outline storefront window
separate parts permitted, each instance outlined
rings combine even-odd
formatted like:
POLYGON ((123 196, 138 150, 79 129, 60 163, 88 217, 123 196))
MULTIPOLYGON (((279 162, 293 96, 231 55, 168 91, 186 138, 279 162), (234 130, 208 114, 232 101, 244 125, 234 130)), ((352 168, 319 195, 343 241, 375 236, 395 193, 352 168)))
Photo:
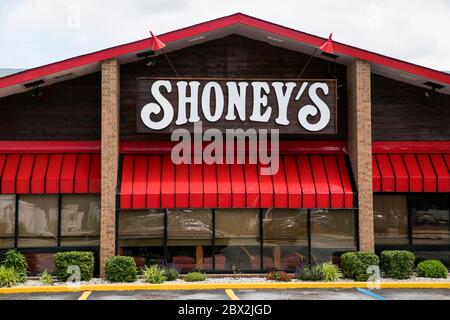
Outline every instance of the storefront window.
MULTIPOLYGON (((220 209, 216 211, 216 224, 215 237, 216 253, 215 257, 216 263, 216 270, 238 271, 253 270, 261 270, 261 264, 260 230, 259 210, 247 209, 220 209)), ((270 266, 271 261, 266 261, 266 265, 270 266)))
POLYGON ((168 239, 167 244, 172 263, 176 265, 181 271, 198 270, 213 270, 212 251, 212 210, 168 210, 167 225, 168 239))
POLYGON ((375 237, 376 245, 406 245, 409 243, 408 236, 408 212, 407 199, 406 195, 374 195, 374 217, 375 237))
POLYGON ((263 220, 264 250, 263 262, 265 271, 271 269, 293 271, 300 265, 306 264, 308 260, 308 242, 307 219, 307 210, 270 209, 264 212, 263 220))
POLYGON ((121 211, 119 218, 119 245, 121 254, 135 257, 138 267, 142 268, 146 265, 164 263, 164 212, 161 210, 146 210, 144 211, 121 211))
POLYGON ((0 248, 10 248, 14 247, 15 223, 15 196, 11 195, 0 195, 0 248))
POLYGON ((53 247, 57 246, 58 200, 58 196, 40 195, 24 195, 19 197, 19 247, 53 247))
POLYGON ((413 226, 412 232, 413 242, 414 245, 450 245, 449 207, 449 194, 411 194, 410 207, 413 226))
POLYGON ((65 195, 62 197, 61 220, 61 245, 74 247, 79 246, 99 246, 100 226, 100 201, 99 196, 91 195, 65 195))
POLYGON ((319 263, 329 261, 339 263, 339 257, 344 252, 356 250, 355 235, 355 210, 320 209, 322 210, 312 210, 311 221, 311 229, 312 263, 319 263))

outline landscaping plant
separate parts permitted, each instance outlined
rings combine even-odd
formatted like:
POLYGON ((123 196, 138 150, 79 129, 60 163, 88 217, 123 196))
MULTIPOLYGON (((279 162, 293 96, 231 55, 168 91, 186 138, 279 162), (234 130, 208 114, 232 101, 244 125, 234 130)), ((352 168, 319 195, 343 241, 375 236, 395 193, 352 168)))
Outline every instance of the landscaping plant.
POLYGON ((55 266, 55 274, 59 280, 65 282, 72 276, 76 275, 76 267, 78 267, 80 271, 80 281, 88 281, 92 279, 94 270, 94 254, 91 252, 80 252, 74 251, 72 252, 62 252, 54 254, 55 266))
POLYGON ((9 250, 4 256, 3 262, 3 266, 6 268, 12 269, 17 273, 18 277, 18 282, 23 284, 26 280, 27 276, 27 270, 28 266, 26 260, 26 258, 21 254, 14 250, 9 250))
POLYGON ((341 269, 343 273, 344 277, 358 281, 367 281, 371 275, 367 271, 370 266, 379 266, 379 257, 373 253, 363 252, 349 252, 341 255, 341 269))
POLYGON ((318 268, 322 276, 322 280, 324 281, 331 282, 338 281, 342 276, 341 272, 338 266, 331 263, 324 263, 318 266, 318 268))
POLYGON ((146 282, 154 284, 159 284, 165 282, 167 278, 166 279, 165 271, 164 269, 156 265, 154 265, 150 267, 146 267, 143 271, 144 278, 146 282))
POLYGON ((417 273, 419 277, 436 278, 445 278, 445 280, 448 276, 448 270, 447 268, 441 261, 437 260, 427 260, 418 264, 417 269, 417 273))
POLYGON ((177 268, 173 265, 167 265, 163 267, 163 269, 165 273, 166 281, 173 281, 177 280, 179 276, 179 272, 177 268))
POLYGON ((387 278, 400 279, 406 279, 410 277, 413 271, 414 265, 415 257, 413 253, 408 251, 392 250, 388 250, 382 252, 380 256, 380 263, 381 269, 384 273, 387 278))
POLYGON ((292 279, 292 277, 285 272, 283 271, 275 271, 267 274, 266 277, 267 280, 283 282, 290 282, 292 279))
POLYGON ((21 277, 13 268, 8 268, 4 266, 0 266, 0 287, 10 287, 16 285, 20 283, 22 278, 21 277))
POLYGON ((133 257, 119 256, 114 256, 116 257, 111 257, 107 259, 105 266, 105 271, 107 279, 112 282, 127 282, 127 283, 136 281, 138 273, 137 268, 135 261, 133 257))
POLYGON ((207 279, 206 275, 200 272, 191 272, 186 275, 184 279, 187 282, 199 282, 204 281, 207 279))
POLYGON ((297 269, 295 273, 298 280, 307 281, 322 281, 323 279, 323 275, 319 267, 315 266, 311 267, 304 264, 305 265, 300 265, 297 269))
POLYGON ((46 270, 40 275, 39 280, 40 282, 45 285, 52 285, 53 283, 53 278, 50 273, 46 270))

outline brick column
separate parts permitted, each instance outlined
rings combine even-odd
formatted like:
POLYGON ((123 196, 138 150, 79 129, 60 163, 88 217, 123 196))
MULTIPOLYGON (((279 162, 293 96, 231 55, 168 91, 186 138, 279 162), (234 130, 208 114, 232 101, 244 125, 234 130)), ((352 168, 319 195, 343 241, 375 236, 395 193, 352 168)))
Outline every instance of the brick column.
POLYGON ((373 210, 373 193, 372 170, 372 141, 371 118, 371 67, 369 62, 361 60, 355 59, 347 68, 348 106, 348 122, 349 130, 348 134, 349 156, 358 190, 359 222, 359 230, 360 250, 365 251, 374 251, 374 233, 373 210))
POLYGON ((101 228, 100 251, 100 269, 101 277, 104 277, 104 270, 105 262, 107 258, 115 255, 116 221, 116 189, 118 173, 119 147, 119 128, 120 106, 119 98, 120 94, 120 67, 116 59, 103 61, 101 69, 102 75, 102 92, 101 133, 101 228))

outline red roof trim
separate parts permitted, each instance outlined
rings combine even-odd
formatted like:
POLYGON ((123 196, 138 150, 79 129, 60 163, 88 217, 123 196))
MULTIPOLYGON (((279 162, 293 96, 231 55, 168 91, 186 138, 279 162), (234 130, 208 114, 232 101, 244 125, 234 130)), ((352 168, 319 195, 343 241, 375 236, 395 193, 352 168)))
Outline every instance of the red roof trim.
MULTIPOLYGON (((164 34, 158 37, 160 40, 166 43, 184 39, 199 34, 215 30, 238 23, 252 27, 312 45, 317 47, 321 45, 326 39, 289 28, 239 13, 220 18, 164 34)), ((0 88, 3 88, 14 85, 29 82, 35 79, 51 74, 93 63, 123 55, 143 50, 151 47, 151 39, 149 38, 76 57, 25 71, 5 77, 0 78, 0 88)), ((403 61, 340 43, 335 42, 333 43, 336 53, 351 56, 389 67, 427 78, 428 79, 450 84, 450 75, 442 72, 403 61)))
POLYGON ((388 153, 425 153, 429 154, 434 153, 450 153, 450 141, 378 141, 373 143, 373 154, 388 153))

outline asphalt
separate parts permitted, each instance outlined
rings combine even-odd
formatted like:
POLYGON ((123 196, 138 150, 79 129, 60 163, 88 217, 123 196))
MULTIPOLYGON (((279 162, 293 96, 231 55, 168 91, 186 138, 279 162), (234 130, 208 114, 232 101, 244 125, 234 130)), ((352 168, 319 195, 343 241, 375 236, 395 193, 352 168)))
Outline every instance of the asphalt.
MULTIPOLYGON (((371 291, 354 289, 284 289, 282 290, 233 290, 232 292, 239 300, 450 300, 450 289, 384 289, 371 291)), ((202 291, 153 291, 99 292, 83 293, 21 294, 0 294, 0 300, 78 300, 84 297, 85 300, 231 300, 230 295, 224 290, 204 290, 202 291)))

